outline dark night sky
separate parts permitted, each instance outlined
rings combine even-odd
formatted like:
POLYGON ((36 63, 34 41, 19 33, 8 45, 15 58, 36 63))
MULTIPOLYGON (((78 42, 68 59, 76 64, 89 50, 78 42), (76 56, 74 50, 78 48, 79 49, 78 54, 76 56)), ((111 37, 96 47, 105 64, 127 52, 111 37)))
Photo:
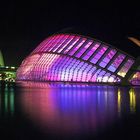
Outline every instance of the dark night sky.
MULTIPOLYGON (((46 1, 44 2, 40 0, 39 2, 33 1, 34 2, 24 1, 20 1, 11 0, 5 1, 0 5, 0 48, 2 50, 5 60, 6 65, 14 65, 18 66, 25 57, 42 41, 47 37, 53 33, 57 32, 65 28, 70 28, 68 27, 76 28, 78 27, 86 29, 90 32, 92 37, 99 39, 106 42, 110 44, 114 43, 118 44, 125 41, 128 36, 134 36, 140 39, 140 11, 139 4, 135 3, 128 3, 130 2, 125 3, 112 1, 112 3, 101 2, 91 1, 68 1, 46 1)), ((126 43, 125 45, 130 45, 126 43)))

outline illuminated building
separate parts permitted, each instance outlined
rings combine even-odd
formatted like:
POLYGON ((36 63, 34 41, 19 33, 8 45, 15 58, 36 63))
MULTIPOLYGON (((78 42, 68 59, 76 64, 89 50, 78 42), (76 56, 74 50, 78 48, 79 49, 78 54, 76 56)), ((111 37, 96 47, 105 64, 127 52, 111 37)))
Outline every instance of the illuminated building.
POLYGON ((113 46, 92 38, 80 35, 74 34, 66 34, 58 33, 60 34, 55 34, 49 37, 42 42, 38 46, 30 55, 25 58, 20 66, 17 71, 17 81, 38 81, 71 82, 75 82, 98 83, 107 83, 128 84, 130 83, 140 85, 140 72, 134 71, 134 67, 136 71, 140 64, 139 57, 138 59, 131 55, 113 46))
POLYGON ((4 61, 3 56, 1 50, 0 53, 0 81, 13 82, 15 81, 16 73, 16 69, 18 68, 11 66, 6 66, 4 65, 4 61))

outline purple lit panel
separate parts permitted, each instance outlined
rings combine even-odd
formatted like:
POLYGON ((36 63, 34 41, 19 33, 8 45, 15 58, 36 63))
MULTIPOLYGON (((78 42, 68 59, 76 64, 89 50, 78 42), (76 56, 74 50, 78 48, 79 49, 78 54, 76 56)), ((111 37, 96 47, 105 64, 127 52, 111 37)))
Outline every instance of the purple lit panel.
POLYGON ((59 72, 60 66, 61 68, 64 62, 63 57, 59 57, 54 64, 53 68, 52 66, 53 71, 51 75, 51 79, 54 81, 59 81, 59 72))
POLYGON ((108 70, 112 71, 113 72, 117 71, 116 70, 122 62, 124 60, 125 56, 126 55, 120 54, 119 54, 115 60, 113 62, 108 68, 108 70))
POLYGON ((61 81, 64 81, 65 79, 65 75, 68 70, 67 68, 68 68, 71 63, 74 63, 72 62, 73 60, 71 57, 70 59, 65 65, 62 70, 61 77, 61 81))
POLYGON ((74 76, 74 80, 77 81, 81 81, 82 77, 81 72, 82 74, 82 69, 81 69, 84 64, 84 62, 80 62, 79 66, 77 68, 77 73, 75 74, 77 74, 75 78, 74 76))
POLYGON ((111 75, 108 79, 108 82, 115 82, 115 81, 116 76, 115 75, 111 75))
POLYGON ((55 36, 52 36, 46 39, 38 45, 36 49, 32 52, 32 54, 38 52, 38 51, 42 51, 42 48, 46 47, 53 39, 55 36))
POLYGON ((61 35, 57 35, 53 37, 50 42, 46 45, 43 46, 45 47, 42 47, 41 51, 44 52, 48 51, 52 46, 55 42, 55 40, 59 38, 60 36, 61 35))
POLYGON ((39 61, 38 62, 37 66, 35 67, 34 71, 38 70, 39 72, 38 71, 39 77, 37 75, 37 77, 42 79, 43 80, 49 80, 44 77, 48 74, 49 69, 52 65, 55 59, 56 59, 60 56, 58 56, 54 54, 43 54, 39 61))
MULTIPOLYGON (((30 78, 30 73, 32 70, 34 66, 40 57, 40 55, 38 54, 34 54, 36 55, 33 55, 29 57, 25 60, 24 61, 20 67, 20 69, 18 71, 19 74, 20 72, 20 79, 24 79, 22 80, 26 79, 30 79, 31 77, 30 78)), ((18 74, 16 75, 19 76, 18 74)))
POLYGON ((61 47, 62 44, 66 41, 69 36, 70 35, 65 35, 57 44, 52 50, 53 52, 57 52, 55 51, 60 47, 61 47))
POLYGON ((84 72, 86 69, 88 65, 86 62, 81 69, 82 69, 82 80, 80 81, 85 82, 86 80, 86 76, 87 76, 85 72, 84 72))
POLYGON ((54 55, 50 54, 43 54, 39 61, 38 60, 38 65, 36 65, 35 70, 36 72, 36 68, 39 72, 36 74, 38 74, 37 77, 39 80, 41 78, 43 80, 44 73, 47 71, 48 71, 47 65, 48 67, 49 65, 49 63, 52 58, 54 55), (38 78, 38 76, 39 76, 39 77, 38 78))
POLYGON ((85 41, 86 40, 82 40, 78 45, 73 47, 68 54, 72 56, 81 46, 85 41))
POLYGON ((47 54, 42 54, 42 55, 38 61, 37 62, 35 66, 34 65, 34 69, 32 75, 34 78, 35 79, 39 79, 42 74, 43 71, 41 70, 44 70, 40 68, 44 67, 41 65, 44 65, 44 57, 43 56, 45 55, 46 57, 45 56, 45 61, 46 59, 47 63, 50 58, 50 54, 48 54, 47 57, 46 55, 47 54))
POLYGON ((52 71, 50 70, 52 69, 53 65, 57 60, 60 56, 58 55, 53 54, 50 60, 49 61, 49 62, 44 69, 44 72, 42 78, 44 80, 51 80, 52 71))
POLYGON ((96 69, 97 68, 92 66, 88 73, 87 74, 87 81, 91 81, 91 80, 93 73, 96 69))
POLYGON ((110 73, 107 73, 103 76, 102 81, 103 82, 108 82, 108 78, 109 79, 111 74, 110 73))
POLYGON ((116 53, 118 51, 114 50, 110 50, 109 53, 108 52, 102 61, 101 61, 99 65, 104 68, 110 61, 116 53))
MULTIPOLYGON (((77 81, 82 81, 83 76, 82 75, 84 70, 87 65, 87 64, 83 62, 82 64, 82 61, 79 65, 79 70, 77 76, 77 81)), ((76 77, 75 76, 75 78, 76 78, 76 77)))
POLYGON ((57 81, 58 75, 58 69, 62 64, 62 59, 64 63, 64 61, 62 57, 60 57, 56 59, 53 65, 50 70, 51 72, 50 79, 53 81, 57 81))
POLYGON ((123 77, 125 77, 126 74, 133 64, 134 62, 134 60, 130 59, 127 60, 127 61, 117 74, 123 77))
POLYGON ((113 81, 119 83, 121 82, 121 79, 118 77, 113 81))
POLYGON ((83 38, 78 45, 72 48, 72 49, 68 54, 72 56, 83 44, 86 40, 87 39, 83 38))
POLYGON ((97 49, 100 45, 100 43, 95 43, 97 44, 94 44, 92 48, 89 50, 88 49, 88 53, 87 51, 83 58, 84 60, 88 60, 90 57, 97 49))
POLYGON ((57 36, 58 35, 54 36, 51 38, 50 36, 50 40, 46 41, 45 39, 44 43, 46 44, 41 44, 43 45, 39 48, 41 49, 36 52, 40 51, 43 52, 44 52, 44 51, 46 48, 49 49, 50 45, 52 42, 57 36))
POLYGON ((130 80, 130 83, 133 85, 140 85, 140 72, 136 72, 130 80))
POLYGON ((107 49, 107 47, 102 47, 96 54, 90 61, 92 63, 96 64, 97 62, 105 52, 107 49))
POLYGON ((88 76, 89 72, 93 66, 92 65, 88 65, 85 70, 84 69, 83 75, 86 75, 86 80, 84 81, 88 82, 89 80, 88 76))
POLYGON ((97 82, 102 82, 103 76, 105 75, 106 71, 102 70, 98 75, 97 78, 97 82))
POLYGON ((75 36, 69 36, 66 43, 56 52, 61 53, 62 50, 71 42, 74 37, 75 36))
POLYGON ((71 67, 69 75, 69 81, 77 81, 77 71, 80 66, 79 63, 81 62, 78 60, 77 59, 74 63, 73 67, 71 67))
MULTIPOLYGON (((79 58, 80 56, 81 58, 81 56, 89 47, 93 42, 94 41, 90 41, 85 45, 80 49, 80 50, 75 56, 79 58)), ((84 41, 82 44, 84 43, 86 39, 82 40, 84 41)))
POLYGON ((97 78, 99 73, 100 73, 101 69, 98 69, 94 74, 91 79, 92 82, 97 82, 97 78))
POLYGON ((63 52, 65 54, 75 45, 80 38, 81 37, 76 36, 72 41, 73 41, 71 45, 63 52))
POLYGON ((57 81, 61 81, 61 79, 63 71, 65 71, 65 69, 64 69, 67 64, 70 60, 70 58, 63 57, 59 65, 57 73, 57 81))
MULTIPOLYGON (((73 69, 76 62, 76 60, 74 59, 70 59, 72 60, 71 63, 70 62, 66 69, 66 72, 64 80, 67 81, 69 81, 69 74, 72 73, 73 73, 73 69)), ((70 79, 71 81, 71 78, 70 79)))
POLYGON ((64 35, 60 35, 56 38, 55 38, 51 45, 51 47, 46 51, 51 52, 59 43, 59 41, 60 43, 62 39, 62 42, 64 37, 66 37, 64 35))

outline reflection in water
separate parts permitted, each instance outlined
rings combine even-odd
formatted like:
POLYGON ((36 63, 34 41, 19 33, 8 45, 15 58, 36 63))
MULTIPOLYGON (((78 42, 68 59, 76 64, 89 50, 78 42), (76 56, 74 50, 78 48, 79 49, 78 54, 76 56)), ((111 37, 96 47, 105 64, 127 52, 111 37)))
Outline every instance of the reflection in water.
POLYGON ((68 134, 89 133, 97 131, 105 128, 111 125, 123 115, 130 113, 128 111, 135 112, 136 106, 136 101, 135 90, 127 88, 111 86, 90 86, 84 85, 80 86, 72 85, 57 85, 49 84, 33 83, 27 82, 29 83, 24 83, 20 96, 20 102, 23 110, 28 117, 37 125, 43 130, 54 134, 58 133, 59 134, 68 134), (130 103, 129 101, 130 98, 130 103))
POLYGON ((14 88, 13 86, 7 86, 7 84, 5 84, 4 87, 1 87, 0 85, 0 112, 1 116, 13 116, 14 114, 14 109, 15 107, 14 102, 15 98, 14 95, 15 97, 14 93, 15 95, 14 91, 15 93, 14 88))
POLYGON ((134 89, 130 89, 129 93, 130 99, 130 109, 131 113, 134 113, 136 110, 136 98, 134 89))
POLYGON ((118 89, 118 114, 120 117, 121 113, 121 92, 119 87, 118 89))

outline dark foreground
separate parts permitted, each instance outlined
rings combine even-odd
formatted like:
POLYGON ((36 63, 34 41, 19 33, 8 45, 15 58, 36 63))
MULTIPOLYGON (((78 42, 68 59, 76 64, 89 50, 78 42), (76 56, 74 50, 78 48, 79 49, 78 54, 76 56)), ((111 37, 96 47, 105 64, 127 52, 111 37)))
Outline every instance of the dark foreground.
POLYGON ((94 86, 58 85, 38 83, 24 83, 17 86, 13 84, 0 86, 0 140, 29 140, 33 139, 42 140, 46 139, 49 140, 89 140, 87 139, 109 140, 140 139, 140 87, 128 87, 106 86, 94 86))

